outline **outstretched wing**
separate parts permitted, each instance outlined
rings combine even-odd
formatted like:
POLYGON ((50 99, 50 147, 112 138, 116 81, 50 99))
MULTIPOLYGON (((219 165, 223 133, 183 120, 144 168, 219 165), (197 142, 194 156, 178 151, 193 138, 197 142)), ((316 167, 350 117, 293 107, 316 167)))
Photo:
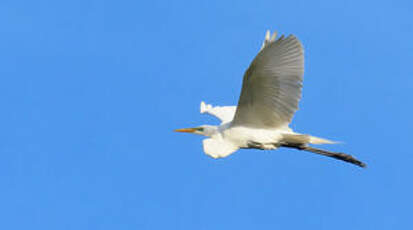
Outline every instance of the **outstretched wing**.
POLYGON ((244 76, 241 94, 239 100, 238 105, 232 125, 238 125, 254 127, 271 128, 275 128, 287 125, 290 123, 294 114, 298 108, 298 104, 301 97, 301 93, 304 69, 304 61, 303 48, 301 43, 295 36, 291 35, 286 38, 282 36, 276 40, 267 36, 262 48, 250 65, 244 76))
POLYGON ((222 123, 226 123, 231 121, 233 120, 236 109, 236 106, 217 106, 213 107, 212 105, 208 104, 206 104, 202 101, 200 105, 200 114, 207 113, 216 117, 221 120, 222 123))

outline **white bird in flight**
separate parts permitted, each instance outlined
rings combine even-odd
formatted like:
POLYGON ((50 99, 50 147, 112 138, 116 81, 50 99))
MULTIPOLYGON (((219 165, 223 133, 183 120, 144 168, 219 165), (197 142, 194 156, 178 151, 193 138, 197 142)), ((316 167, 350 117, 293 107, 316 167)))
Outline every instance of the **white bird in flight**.
POLYGON ((221 158, 226 157, 241 148, 250 148, 272 150, 281 147, 286 147, 304 150, 352 163, 361 167, 366 167, 364 163, 347 154, 328 151, 311 147, 307 144, 334 144, 335 142, 325 139, 294 132, 289 126, 294 114, 298 109, 298 104, 301 97, 301 93, 304 69, 304 62, 303 47, 300 41, 293 35, 286 37, 282 36, 276 39, 277 34, 267 31, 262 47, 244 74, 241 94, 237 106, 211 106, 201 101, 200 112, 212 115, 221 120, 221 124, 217 126, 205 125, 193 128, 178 129, 174 131, 192 133, 210 137, 203 140, 203 148, 205 153, 214 158, 221 158))

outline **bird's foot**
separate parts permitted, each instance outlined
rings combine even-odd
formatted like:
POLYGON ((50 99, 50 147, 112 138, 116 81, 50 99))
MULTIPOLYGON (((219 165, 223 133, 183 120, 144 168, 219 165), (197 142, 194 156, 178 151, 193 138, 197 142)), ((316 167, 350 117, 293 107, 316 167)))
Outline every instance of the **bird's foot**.
POLYGON ((248 148, 251 148, 263 150, 269 150, 276 149, 278 146, 275 145, 270 143, 269 144, 256 142, 252 141, 249 141, 247 144, 248 148))
POLYGON ((250 141, 248 141, 247 144, 247 148, 262 149, 263 149, 262 146, 262 144, 258 142, 250 141))

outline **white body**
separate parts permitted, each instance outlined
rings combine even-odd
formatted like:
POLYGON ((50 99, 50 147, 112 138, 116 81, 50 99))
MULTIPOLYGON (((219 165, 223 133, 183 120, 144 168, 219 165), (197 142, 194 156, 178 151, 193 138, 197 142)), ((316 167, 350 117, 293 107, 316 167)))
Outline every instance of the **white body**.
POLYGON ((217 135, 221 135, 222 138, 229 142, 233 143, 241 148, 248 148, 248 143, 250 142, 261 143, 265 149, 273 149, 277 148, 272 143, 279 143, 282 139, 282 134, 293 133, 291 130, 287 130, 275 129, 274 130, 268 129, 262 129, 243 127, 232 127, 225 129, 217 135))
MULTIPOLYGON (((220 158, 228 156, 240 148, 250 148, 250 143, 259 143, 261 149, 267 149, 269 150, 277 148, 277 144, 283 141, 286 135, 295 135, 302 136, 302 134, 296 133, 286 125, 281 127, 268 129, 240 126, 235 126, 231 123, 236 110, 236 106, 213 107, 212 105, 207 105, 203 102, 201 102, 201 113, 206 113, 213 115, 222 120, 221 126, 202 126, 210 138, 204 140, 203 142, 204 152, 208 155, 214 158, 220 158)), ((332 144, 333 142, 325 139, 309 136, 308 143, 317 144, 332 144)))

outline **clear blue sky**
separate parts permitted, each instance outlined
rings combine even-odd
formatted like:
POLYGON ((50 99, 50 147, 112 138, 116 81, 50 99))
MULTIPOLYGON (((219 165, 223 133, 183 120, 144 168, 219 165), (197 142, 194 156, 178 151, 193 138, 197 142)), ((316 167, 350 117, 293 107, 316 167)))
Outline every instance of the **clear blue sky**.
POLYGON ((0 7, 0 229, 215 229, 412 229, 413 186, 411 177, 413 161, 412 144, 413 38, 413 3, 409 1, 237 1, 140 1, 124 0, 20 1, 2 0, 0 7), (224 159, 214 160, 202 153, 201 136, 173 133, 172 129, 207 124, 217 124, 218 120, 198 113, 200 100, 219 105, 235 105, 238 99, 243 73, 259 49, 267 28, 286 34, 295 34, 304 44, 306 57, 303 96, 292 126, 295 130, 345 142, 336 146, 324 146, 329 149, 351 153, 368 163, 367 169, 303 152, 287 149, 272 151, 242 150, 224 159))

